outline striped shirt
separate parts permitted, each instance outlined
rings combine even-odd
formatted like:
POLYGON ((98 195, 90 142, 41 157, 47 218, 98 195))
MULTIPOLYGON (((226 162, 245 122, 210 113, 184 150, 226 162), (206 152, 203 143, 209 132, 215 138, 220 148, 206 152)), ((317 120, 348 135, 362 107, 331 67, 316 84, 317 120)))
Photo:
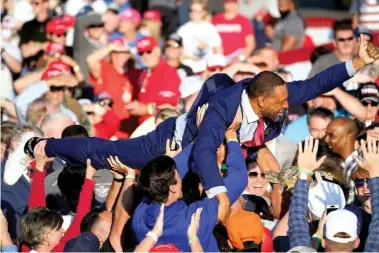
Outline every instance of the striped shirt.
POLYGON ((379 0, 353 0, 352 3, 350 11, 354 14, 358 14, 359 16, 359 25, 365 26, 371 30, 375 31, 379 31, 379 0))

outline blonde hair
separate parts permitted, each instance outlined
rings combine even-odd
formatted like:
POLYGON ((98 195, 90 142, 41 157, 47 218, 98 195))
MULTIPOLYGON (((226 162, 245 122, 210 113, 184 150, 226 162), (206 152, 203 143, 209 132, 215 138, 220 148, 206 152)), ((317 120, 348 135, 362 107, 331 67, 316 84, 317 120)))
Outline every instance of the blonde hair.
POLYGON ((161 33, 162 23, 156 21, 150 20, 143 20, 142 25, 142 26, 147 28, 149 31, 151 36, 159 43, 161 40, 161 33))
POLYGON ((190 5, 189 4, 190 8, 193 4, 200 4, 205 11, 207 8, 207 0, 191 0, 190 5))

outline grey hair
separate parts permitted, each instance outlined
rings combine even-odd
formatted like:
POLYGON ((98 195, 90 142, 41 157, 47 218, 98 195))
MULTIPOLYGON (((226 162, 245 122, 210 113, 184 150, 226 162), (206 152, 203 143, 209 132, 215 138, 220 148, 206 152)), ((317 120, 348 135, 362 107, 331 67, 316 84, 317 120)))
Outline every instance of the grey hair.
POLYGON ((48 134, 55 125, 60 124, 58 123, 61 119, 62 120, 72 121, 70 117, 66 114, 62 112, 56 112, 52 113, 49 113, 45 115, 42 119, 40 126, 45 135, 48 134))
POLYGON ((12 133, 12 137, 10 142, 11 144, 9 148, 12 152, 12 146, 13 144, 17 144, 21 139, 24 134, 28 132, 33 132, 36 136, 41 137, 43 137, 43 133, 41 129, 33 125, 28 123, 23 123, 25 124, 16 124, 13 129, 12 133))

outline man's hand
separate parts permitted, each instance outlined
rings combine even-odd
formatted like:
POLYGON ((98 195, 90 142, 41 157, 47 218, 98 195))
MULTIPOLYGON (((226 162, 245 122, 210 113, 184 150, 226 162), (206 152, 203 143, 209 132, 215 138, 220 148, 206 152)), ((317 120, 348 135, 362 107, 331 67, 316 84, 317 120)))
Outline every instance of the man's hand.
POLYGON ((371 139, 375 139, 373 140, 379 141, 379 127, 375 127, 375 128, 367 130, 367 136, 371 139))
POLYGON ((51 78, 47 80, 47 84, 49 87, 52 86, 63 86, 74 87, 78 85, 78 81, 76 79, 72 74, 68 73, 63 73, 65 74, 60 74, 51 78))
POLYGON ((182 147, 180 144, 178 149, 176 149, 176 144, 175 140, 172 140, 172 142, 169 138, 166 142, 166 150, 165 155, 170 157, 173 158, 179 153, 182 151, 182 147))
POLYGON ((125 109, 129 110, 129 112, 133 115, 140 116, 149 114, 148 113, 148 109, 146 104, 141 103, 136 100, 134 100, 125 106, 125 109))
POLYGON ((41 172, 44 170, 47 160, 47 155, 46 157, 45 151, 46 141, 40 141, 36 146, 34 149, 34 155, 36 162, 36 169, 41 172))
POLYGON ((127 166, 121 162, 117 156, 114 157, 110 156, 107 159, 108 162, 111 167, 110 173, 112 174, 114 178, 119 179, 123 179, 125 176, 125 174, 135 178, 135 171, 127 166))
POLYGON ((305 169, 313 171, 317 170, 325 160, 327 156, 324 156, 317 161, 317 159, 316 158, 319 144, 319 140, 312 137, 307 137, 305 141, 304 149, 303 151, 302 143, 299 143, 298 148, 298 162, 297 166, 301 169, 305 169))
POLYGON ((203 208, 197 208, 196 212, 191 216, 191 222, 187 230, 187 234, 188 238, 191 238, 198 235, 197 234, 200 224, 200 220, 201 214, 203 208))
POLYGON ((361 140, 361 144, 360 148, 362 152, 363 156, 363 160, 358 158, 359 157, 355 158, 356 162, 358 163, 359 167, 367 171, 369 175, 369 178, 379 177, 379 148, 376 142, 376 140, 372 139, 368 139, 367 142, 363 140, 361 140))
POLYGON ((162 235, 163 231, 164 221, 164 204, 161 204, 160 211, 156 220, 156 222, 152 230, 152 231, 158 238, 162 235))
POLYGON ((218 222, 220 223, 224 223, 229 218, 231 211, 231 204, 228 196, 226 192, 222 192, 224 193, 218 193, 220 194, 216 195, 216 199, 217 199, 219 203, 218 208, 218 222))
POLYGON ((91 160, 89 159, 87 159, 86 164, 87 164, 86 169, 86 178, 92 180, 93 182, 93 179, 96 173, 96 169, 92 167, 91 162, 91 160))
POLYGON ((210 104, 205 104, 200 107, 198 107, 196 117, 196 125, 198 129, 199 129, 202 122, 205 114, 208 108, 208 105, 210 104))
POLYGON ((359 45, 358 52, 358 56, 353 58, 353 65, 356 71, 360 70, 362 68, 366 65, 373 63, 378 59, 379 59, 379 51, 372 43, 364 41, 363 36, 361 33, 361 39, 359 45))
POLYGON ((237 131, 240 126, 242 122, 242 116, 241 107, 238 107, 237 112, 233 121, 231 125, 227 129, 225 134, 226 140, 233 139, 237 139, 237 131))

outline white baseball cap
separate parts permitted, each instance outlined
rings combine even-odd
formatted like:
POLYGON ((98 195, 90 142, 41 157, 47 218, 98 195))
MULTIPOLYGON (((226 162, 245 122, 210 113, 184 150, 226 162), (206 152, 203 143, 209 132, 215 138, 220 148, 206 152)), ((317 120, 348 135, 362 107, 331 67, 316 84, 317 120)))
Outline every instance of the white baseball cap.
POLYGON ((334 183, 326 181, 320 181, 318 184, 309 190, 308 201, 308 207, 312 214, 321 219, 322 215, 325 210, 326 205, 337 205, 341 208, 344 208, 346 204, 345 196, 340 186, 334 183))
POLYGON ((216 69, 221 68, 221 69, 225 67, 226 65, 226 59, 224 55, 220 54, 211 54, 211 55, 207 57, 207 69, 211 71, 216 69))
POLYGON ((331 241, 339 243, 348 243, 353 241, 357 239, 358 221, 356 215, 350 211, 343 209, 339 209, 334 211, 327 215, 325 225, 325 237, 331 241), (345 238, 335 237, 336 234, 341 232, 350 235, 350 238, 345 238))
POLYGON ((198 76, 194 75, 195 76, 191 76, 184 78, 179 87, 179 90, 181 94, 181 98, 185 98, 199 91, 202 87, 203 83, 202 79, 198 76))

